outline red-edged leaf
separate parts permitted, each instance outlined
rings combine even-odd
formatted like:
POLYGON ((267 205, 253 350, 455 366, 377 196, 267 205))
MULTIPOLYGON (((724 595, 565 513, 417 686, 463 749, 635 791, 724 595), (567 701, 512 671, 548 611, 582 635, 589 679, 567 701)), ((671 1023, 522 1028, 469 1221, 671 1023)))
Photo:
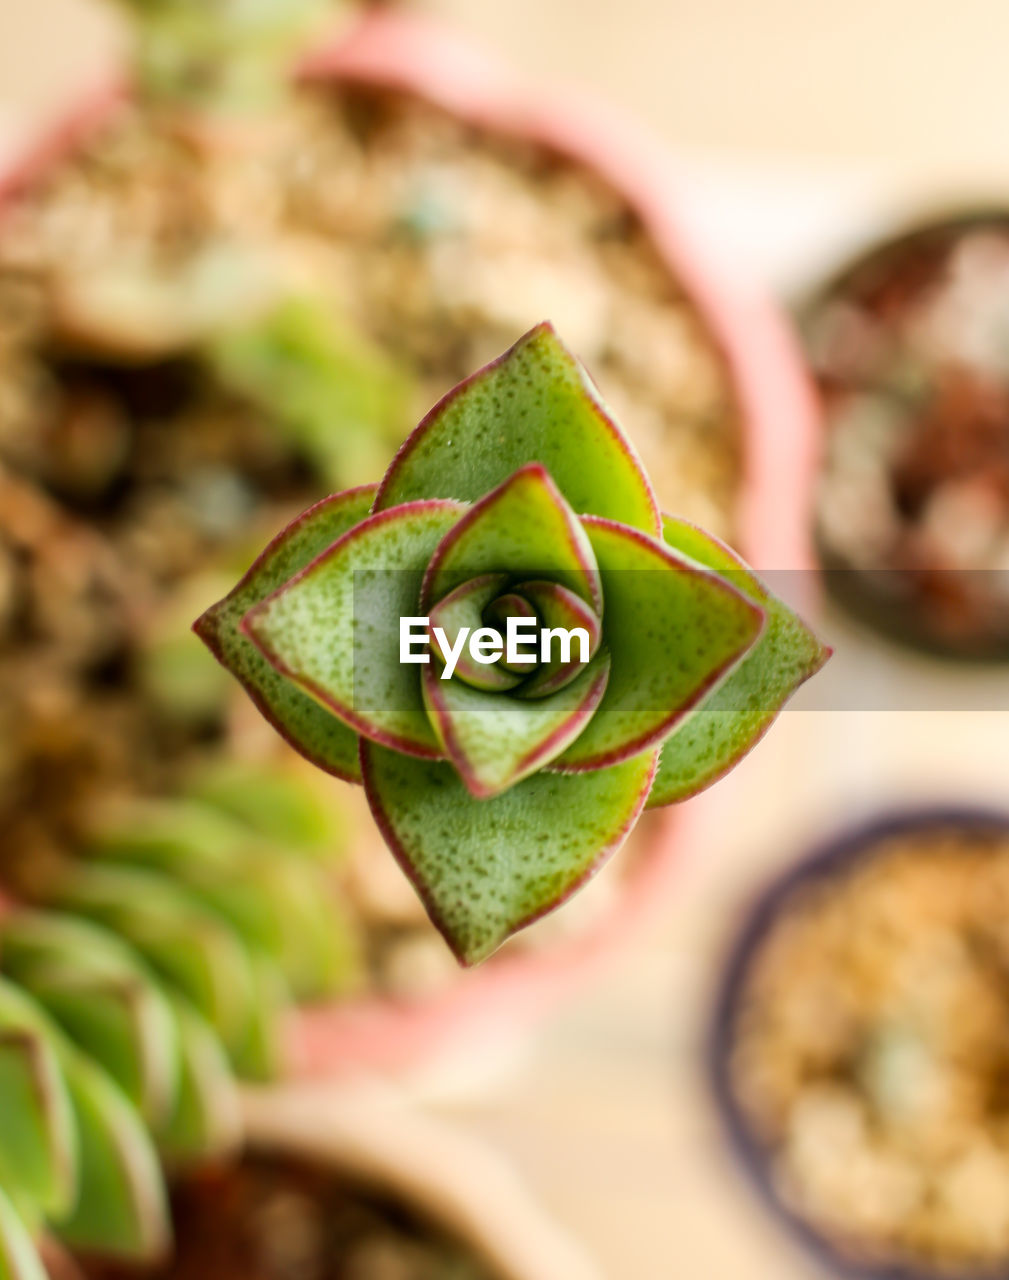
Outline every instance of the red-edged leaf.
MULTIPOLYGON (((501 592, 507 584, 508 576, 504 574, 488 574, 471 579, 446 596, 429 613, 432 653, 444 663, 449 659, 437 639, 436 628, 441 630, 450 649, 455 649, 462 628, 469 628, 470 634, 484 626, 483 611, 501 592)), ((472 657, 467 642, 457 660, 453 676, 478 689, 505 691, 512 689, 521 681, 521 675, 510 671, 500 663, 482 664, 472 657)))
POLYGON ((220 662, 238 678, 258 708, 289 743, 319 767, 348 781, 360 781, 356 733, 279 673, 239 629, 245 614, 308 564, 368 514, 376 490, 373 485, 330 496, 303 512, 269 544, 235 588, 199 618, 192 628, 220 662))
POLYGON ((467 508, 458 503, 438 500, 409 503, 372 516, 358 524, 295 577, 250 611, 241 626, 274 667, 363 735, 403 751, 428 757, 440 757, 441 749, 426 716, 420 689, 419 666, 400 662, 400 622, 403 617, 416 616, 424 571, 436 546, 467 508))
POLYGON ((567 350, 549 323, 542 323, 521 338, 509 351, 458 385, 436 405, 400 449, 379 488, 375 511, 428 496, 477 501, 524 465, 536 461, 544 465, 573 509, 628 523, 657 536, 662 526, 651 486, 635 450, 610 413, 581 363, 567 350))
POLYGON ((753 645, 764 623, 764 612, 733 586, 672 552, 660 542, 626 526, 588 516, 584 521, 601 571, 605 601, 604 638, 612 657, 611 677, 603 702, 583 733, 551 767, 570 770, 598 769, 657 744, 707 695, 753 645))
POLYGON ((497 795, 557 757, 584 730, 603 697, 609 675, 609 656, 604 650, 574 680, 548 698, 522 701, 503 694, 476 689, 456 679, 443 680, 438 666, 423 667, 422 686, 427 711, 446 754, 458 770, 468 791, 477 798, 497 795))
POLYGON ((684 520, 664 518, 665 541, 679 553, 719 573, 766 611, 767 624, 757 643, 722 684, 685 723, 663 743, 658 774, 647 804, 653 808, 686 799, 721 778, 757 743, 797 688, 825 664, 831 653, 788 606, 772 594, 747 565, 733 551, 711 535, 684 520))
POLYGON ((505 573, 514 580, 543 576, 563 584, 599 612, 602 607, 599 576, 589 540, 578 519, 543 466, 535 462, 520 469, 469 509, 437 546, 423 581, 422 608, 427 609, 470 578, 488 573, 505 573))
POLYGON ((598 616, 583 600, 555 582, 533 581, 517 585, 518 594, 533 605, 543 628, 553 631, 558 629, 568 633, 578 630, 585 632, 586 643, 583 651, 580 636, 572 636, 569 644, 563 637, 541 637, 541 643, 548 638, 550 645, 550 656, 517 692, 516 696, 526 699, 539 699, 554 693, 569 684, 595 655, 600 643, 602 631, 598 616))
POLYGON ((408 757, 362 740, 362 768, 369 803, 386 840, 420 894, 433 921, 458 959, 468 966, 485 959, 514 932, 559 906, 589 879, 621 845, 640 814, 652 782, 657 752, 649 752, 608 769, 571 776, 540 772, 493 799, 474 800, 451 765, 408 757))

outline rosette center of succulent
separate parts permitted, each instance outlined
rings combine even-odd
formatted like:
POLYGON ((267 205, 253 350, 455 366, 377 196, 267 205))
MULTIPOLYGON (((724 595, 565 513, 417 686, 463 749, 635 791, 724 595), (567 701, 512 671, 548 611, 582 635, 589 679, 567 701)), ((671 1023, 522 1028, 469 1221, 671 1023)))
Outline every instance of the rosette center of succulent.
POLYGON ((431 648, 443 677, 461 681, 476 690, 511 693, 520 698, 542 698, 562 689, 578 677, 598 651, 603 630, 598 612, 571 590, 546 578, 511 583, 507 574, 482 574, 470 579, 444 597, 429 614, 431 648))

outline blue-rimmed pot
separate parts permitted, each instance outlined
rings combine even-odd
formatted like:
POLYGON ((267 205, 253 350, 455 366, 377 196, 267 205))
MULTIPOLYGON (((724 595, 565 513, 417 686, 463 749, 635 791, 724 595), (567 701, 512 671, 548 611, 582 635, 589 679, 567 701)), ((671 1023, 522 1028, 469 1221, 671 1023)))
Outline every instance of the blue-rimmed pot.
POLYGON ((1009 811, 981 807, 949 806, 911 808, 885 813, 843 830, 822 842, 760 890, 746 912, 730 949, 717 991, 707 1048, 707 1072, 730 1149, 762 1203, 791 1239, 805 1248, 829 1273, 855 1280, 1005 1280, 1009 1275, 1009 1249, 998 1264, 935 1263, 917 1260, 869 1241, 859 1242, 853 1234, 848 1242, 813 1223, 785 1199, 773 1169, 774 1150, 756 1134, 754 1122, 739 1096, 732 1059, 739 1040, 738 1029, 747 1001, 750 979, 768 941, 799 895, 845 881, 851 874, 881 858, 893 840, 923 838, 922 847, 910 856, 928 858, 936 846, 928 842, 940 836, 961 836, 969 843, 992 839, 1009 841, 1009 811))

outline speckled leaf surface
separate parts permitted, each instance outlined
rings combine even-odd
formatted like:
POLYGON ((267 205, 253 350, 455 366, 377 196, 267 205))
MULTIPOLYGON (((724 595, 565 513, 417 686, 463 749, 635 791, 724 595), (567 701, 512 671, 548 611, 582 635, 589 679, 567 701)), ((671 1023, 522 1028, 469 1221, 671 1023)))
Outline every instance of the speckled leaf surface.
POLYGON ((434 664, 422 668, 422 686, 430 720, 438 732, 446 755, 452 761, 470 794, 480 799, 495 796, 556 758, 584 729, 604 696, 610 668, 609 655, 603 651, 571 682, 548 698, 524 701, 473 688, 458 679, 443 680, 434 664))
POLYGON ((513 581, 544 577, 562 584, 588 603, 598 613, 602 608, 600 581, 591 545, 578 519, 544 468, 535 462, 520 469, 466 512, 435 549, 423 581, 420 611, 425 612, 447 594, 474 577, 489 573, 508 573, 513 581))
POLYGON ((725 681, 684 725, 675 731, 663 744, 659 768, 648 806, 656 807, 687 799, 722 777, 758 742, 794 691, 824 665, 831 652, 784 602, 774 596, 736 554, 718 540, 688 522, 668 517, 664 519, 664 540, 679 553, 722 574, 766 612, 767 624, 757 643, 725 681))
POLYGON ((48 1280, 46 1270, 36 1250, 28 1230, 8 1197, 0 1190, 0 1280, 48 1280))
POLYGON ((522 337, 509 351, 455 388, 433 409, 399 451, 380 486, 375 511, 422 498, 441 497, 477 502, 527 463, 538 462, 546 467, 573 510, 619 520, 658 536, 662 525, 651 487, 634 448, 610 414, 582 365, 565 347, 550 324, 541 324, 522 337))
POLYGON ((475 800, 466 790, 457 772, 447 763, 417 760, 366 742, 362 744, 362 764, 369 804, 388 842, 422 896, 431 918, 461 962, 470 966, 486 958, 517 929, 557 907, 618 849, 643 807, 652 780, 657 752, 648 752, 608 769, 572 776, 539 772, 493 799, 475 800))
POLYGON ((9 1026, 0 1031, 0 1097, 4 1102, 0 1124, 0 1186, 15 1190, 19 1201, 25 1200, 44 1213, 65 1213, 72 1202, 76 1183, 77 1145, 69 1097, 52 1048, 40 1034, 25 1027, 9 1026))
POLYGON ((418 615, 422 577, 435 548, 466 509, 459 503, 435 501, 407 504, 364 520, 338 543, 247 615, 243 626, 275 668, 304 689, 364 735, 410 753, 433 757, 441 752, 424 710, 417 665, 399 663, 400 617, 418 615))
POLYGON ((259 650, 239 629, 242 619, 250 609, 275 591, 367 515, 374 497, 374 485, 334 495, 314 505, 292 522, 266 549, 229 595, 206 611, 193 628, 224 666, 236 676, 264 715, 291 744, 317 766, 349 781, 360 781, 356 733, 285 678, 267 662, 259 650))
POLYGON ((602 575, 605 602, 604 635, 613 662, 605 698, 585 730, 552 767, 576 770, 599 768, 657 743, 704 697, 754 643, 764 623, 764 613, 735 588, 677 556, 657 541, 629 528, 588 517, 584 520, 602 575))

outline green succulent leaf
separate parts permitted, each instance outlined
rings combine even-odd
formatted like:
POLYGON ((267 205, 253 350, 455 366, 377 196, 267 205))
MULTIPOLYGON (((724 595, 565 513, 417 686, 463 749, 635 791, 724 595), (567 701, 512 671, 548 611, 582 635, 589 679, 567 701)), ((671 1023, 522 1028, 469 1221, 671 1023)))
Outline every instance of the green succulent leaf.
POLYGON ((105 1069, 150 1123, 157 1123, 171 1105, 175 1090, 175 1031, 171 1010, 154 976, 137 954, 117 936, 89 922, 57 913, 21 910, 5 919, 0 937, 0 958, 4 973, 30 992, 74 1041, 105 1069))
POLYGON ((544 466, 572 509, 579 514, 589 513, 626 523, 658 537, 662 525, 651 486, 634 449, 608 411, 584 368, 562 343, 551 325, 545 322, 529 332, 505 354, 451 390, 404 443, 382 481, 375 502, 375 511, 422 499, 445 498, 477 502, 528 463, 544 466))
POLYGON ((422 687, 429 718, 436 729, 445 751, 472 797, 485 798, 500 794, 557 757, 585 728, 604 696, 610 671, 609 653, 604 650, 570 683, 550 697, 526 702, 473 688, 458 679, 443 680, 434 663, 422 668, 422 687))
POLYGON ((422 613, 472 578, 484 574, 508 573, 512 581, 541 578, 561 583, 587 603, 598 614, 602 609, 601 584, 591 545, 579 521, 542 465, 530 462, 468 510, 445 535, 431 557, 424 578, 420 601, 422 613))
POLYGON ((50 1215, 67 1212, 76 1193, 77 1140, 69 1097, 53 1048, 37 1030, 18 1025, 0 1028, 0 1185, 14 1191, 19 1201, 50 1215))
MULTIPOLYGON (((579 597, 558 583, 550 581, 533 581, 517 584, 516 592, 532 606, 543 627, 550 630, 584 631, 589 661, 597 653, 602 637, 602 627, 598 615, 579 597)), ((555 645, 550 657, 540 663, 535 671, 521 686, 515 696, 525 699, 542 699, 562 689, 578 676, 584 665, 574 644, 567 658, 560 646, 555 645)))
POLYGON ((90 865, 76 869, 65 876, 59 890, 59 905, 96 921, 127 939, 160 975, 188 997, 218 1032, 234 1059, 241 1058, 255 1016, 256 982, 252 957, 235 930, 180 883, 163 874, 139 868, 90 865))
POLYGON ((65 964, 37 974, 29 990, 70 1038, 111 1076, 148 1123, 157 1123, 171 1106, 176 1086, 174 1024, 163 996, 155 986, 138 975, 99 977, 73 970, 65 964))
POLYGON ((437 545, 466 509, 459 502, 431 501, 400 506, 364 520, 319 558, 247 615, 243 625, 273 666, 365 736, 409 753, 432 758, 440 754, 439 744, 424 709, 416 666, 399 663, 400 617, 416 616, 423 574, 437 545))
POLYGON ((231 1055, 233 1065, 239 1076, 248 1081, 266 1082, 278 1076, 283 1060, 283 1045, 282 1030, 285 1016, 290 1004, 290 990, 281 972, 272 960, 262 953, 253 951, 249 955, 252 983, 252 1000, 242 1042, 231 1055))
POLYGON ((142 866, 176 875, 195 873, 223 876, 231 874, 249 850, 260 843, 243 824, 212 806, 193 800, 133 797, 104 807, 99 813, 83 850, 93 860, 142 866))
POLYGON ((784 602, 775 597, 739 557, 716 538, 686 521, 664 517, 664 541, 678 553, 722 575, 767 613, 767 624, 757 643, 716 691, 663 744, 658 773, 647 807, 657 807, 686 799, 714 783, 729 770, 758 742, 794 691, 824 665, 831 652, 784 602))
POLYGON ((226 1155, 237 1149, 240 1140, 241 1122, 237 1089, 223 1048, 212 1028, 182 996, 173 996, 172 1001, 177 1033, 179 1083, 172 1112, 156 1130, 159 1149, 166 1160, 173 1164, 185 1164, 226 1155))
POLYGON ((123 6, 134 18, 136 76, 145 95, 156 102, 214 117, 224 118, 276 109, 290 89, 292 62, 326 20, 331 8, 329 0, 216 0, 211 5, 204 0, 120 0, 123 6))
POLYGON ((469 793, 449 763, 418 760, 365 741, 362 745, 362 763, 368 800, 386 839, 423 898, 430 917, 460 961, 468 966, 483 960, 517 930, 557 907, 596 871, 622 843, 644 805, 654 773, 657 752, 648 752, 610 768, 573 776, 539 772, 492 799, 476 800, 469 793))
POLYGON ((331 878, 324 869, 310 864, 285 862, 269 855, 251 855, 235 868, 232 877, 215 882, 207 879, 190 884, 199 897, 237 930, 250 946, 266 954, 282 973, 295 997, 302 1000, 323 998, 354 988, 364 965, 360 941, 334 890, 331 878))
MULTIPOLYGON (((449 650, 456 650, 458 640, 464 627, 474 631, 484 625, 484 611, 504 592, 508 582, 508 574, 483 574, 470 579, 442 598, 429 612, 431 654, 443 664, 449 659, 437 635, 438 630, 442 633, 449 650)), ((465 646, 459 654, 455 670, 457 677, 473 687, 498 692, 506 691, 521 683, 522 675, 509 670, 501 662, 485 665, 477 662, 465 646)), ((534 616, 531 606, 526 606, 525 616, 534 616)))
POLYGON ((218 333, 207 348, 210 365, 221 383, 260 407, 274 425, 304 451, 325 483, 334 488, 362 483, 382 471, 406 431, 410 387, 400 370, 359 332, 335 314, 331 304, 310 296, 286 298, 280 305, 252 323, 218 333))
POLYGON ((6 1194, 0 1188, 0 1280, 48 1280, 47 1272, 33 1242, 30 1232, 6 1194))
POLYGON ((602 575, 605 602, 604 635, 612 660, 610 680, 602 703, 582 733, 552 767, 570 770, 601 768, 658 743, 707 695, 754 643, 764 623, 763 611, 732 585, 676 555, 658 541, 628 527, 590 517, 584 520, 602 575))
POLYGON ((156 1154, 139 1116, 108 1075, 76 1049, 36 1002, 8 981, 0 979, 0 1030, 25 1032, 43 1039, 52 1049, 67 1089, 76 1132, 78 1157, 76 1194, 66 1212, 54 1215, 59 1235, 75 1248, 99 1249, 107 1256, 146 1261, 161 1257, 169 1243, 170 1231, 166 1201, 156 1154))
POLYGON ((273 846, 304 854, 314 859, 330 862, 345 853, 348 835, 343 814, 327 793, 324 799, 320 788, 300 774, 271 760, 268 764, 226 759, 203 763, 186 785, 185 796, 218 810, 273 846))
POLYGON ((81 1157, 79 1194, 73 1210, 56 1224, 59 1236, 74 1248, 137 1261, 154 1261, 164 1256, 170 1244, 170 1223, 157 1153, 139 1116, 109 1076, 68 1046, 61 1056, 79 1133, 81 1157))
POLYGON ((241 682, 255 704, 288 742, 319 767, 348 781, 360 781, 356 733, 279 673, 240 629, 241 621, 250 610, 274 592, 363 519, 371 506, 375 491, 373 486, 339 493, 310 507, 275 538, 228 596, 209 608, 194 625, 194 630, 223 665, 241 682))
POLYGON ((264 951, 279 966, 297 997, 306 998, 331 994, 351 984, 362 963, 353 930, 337 919, 338 901, 330 870, 313 858, 285 857, 286 850, 264 840, 232 817, 196 800, 133 800, 110 811, 88 845, 93 858, 157 870, 185 885, 199 901, 232 926, 251 948, 264 951))

